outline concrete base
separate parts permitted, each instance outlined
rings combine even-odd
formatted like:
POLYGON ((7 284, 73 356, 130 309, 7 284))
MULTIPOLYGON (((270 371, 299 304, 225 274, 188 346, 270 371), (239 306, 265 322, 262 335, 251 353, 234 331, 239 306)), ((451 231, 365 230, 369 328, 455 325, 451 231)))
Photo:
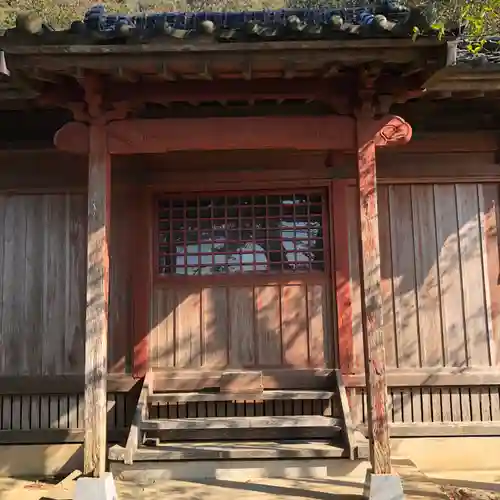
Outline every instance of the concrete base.
POLYGON ((323 459, 269 460, 205 460, 195 461, 135 462, 131 465, 127 465, 117 462, 110 462, 110 468, 115 478, 120 481, 130 481, 140 484, 151 484, 159 481, 172 480, 190 481, 205 480, 243 481, 267 478, 278 478, 299 479, 310 478, 323 479, 331 477, 358 478, 361 485, 369 467, 369 462, 357 461, 352 461, 345 459, 323 459))
POLYGON ((111 473, 107 473, 101 478, 79 478, 76 482, 75 490, 73 498, 75 500, 117 500, 117 496, 116 489, 113 477, 111 473))
POLYGON ((403 484, 400 478, 397 474, 386 475, 374 474, 369 470, 366 475, 364 491, 364 498, 368 500, 404 500, 403 484))
MULTIPOLYGON (((442 438, 391 438, 392 456, 409 457, 418 467, 422 472, 451 471, 476 471, 479 463, 483 471, 500 471, 500 437, 446 437, 442 438)), ((0 477, 36 477, 65 476, 77 469, 83 470, 83 446, 78 444, 24 445, 0 445, 0 477)))

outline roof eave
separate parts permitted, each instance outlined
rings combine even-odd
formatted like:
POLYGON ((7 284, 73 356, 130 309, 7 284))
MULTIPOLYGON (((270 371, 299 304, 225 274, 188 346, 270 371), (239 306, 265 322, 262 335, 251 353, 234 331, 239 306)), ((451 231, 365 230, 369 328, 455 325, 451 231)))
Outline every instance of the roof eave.
POLYGON ((453 66, 449 66, 438 72, 427 82, 426 89, 431 92, 483 92, 487 93, 500 91, 500 65, 496 64, 490 64, 480 67, 475 67, 465 64, 458 64, 453 66))

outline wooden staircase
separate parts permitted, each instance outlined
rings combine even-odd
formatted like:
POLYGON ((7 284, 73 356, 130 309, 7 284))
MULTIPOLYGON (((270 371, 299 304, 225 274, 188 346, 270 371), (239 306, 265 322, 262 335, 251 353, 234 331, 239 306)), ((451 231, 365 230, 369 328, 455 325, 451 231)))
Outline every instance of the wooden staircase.
POLYGON ((126 446, 113 446, 109 453, 110 461, 131 465, 135 462, 189 461, 204 460, 254 460, 338 458, 357 459, 367 457, 367 444, 353 429, 347 397, 340 372, 334 369, 331 377, 332 391, 316 390, 263 390, 258 381, 260 372, 227 372, 217 392, 155 392, 153 372, 149 372, 143 381, 126 446))

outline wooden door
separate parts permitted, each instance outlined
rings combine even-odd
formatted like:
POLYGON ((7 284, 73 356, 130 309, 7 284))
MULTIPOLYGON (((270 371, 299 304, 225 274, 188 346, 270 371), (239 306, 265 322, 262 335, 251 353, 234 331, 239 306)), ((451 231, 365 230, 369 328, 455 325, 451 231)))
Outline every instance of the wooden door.
POLYGON ((182 378, 189 377, 197 387, 217 384, 217 377, 227 370, 262 371, 269 386, 298 385, 302 387, 317 384, 311 373, 331 366, 333 334, 330 318, 329 266, 326 203, 326 192, 319 191, 239 193, 160 197, 156 200, 155 281, 152 302, 150 344, 150 362, 154 370, 175 373, 182 378))

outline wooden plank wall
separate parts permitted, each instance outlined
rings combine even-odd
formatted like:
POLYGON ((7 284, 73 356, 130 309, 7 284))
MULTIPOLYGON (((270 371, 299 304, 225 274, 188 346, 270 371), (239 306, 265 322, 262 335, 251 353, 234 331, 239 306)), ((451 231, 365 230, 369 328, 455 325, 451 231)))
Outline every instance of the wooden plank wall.
MULTIPOLYGON (((84 373, 84 356, 86 228, 87 203, 85 194, 0 195, 0 375, 58 375, 84 373)), ((132 299, 130 247, 127 243, 131 233, 128 229, 134 208, 126 191, 116 193, 113 200, 113 220, 110 307, 110 372, 125 372, 130 366, 130 340, 132 336, 132 299)))
POLYGON ((151 321, 150 350, 151 366, 158 369, 207 367, 212 368, 239 367, 322 367, 329 366, 331 346, 326 287, 319 284, 288 284, 248 287, 222 286, 191 289, 181 288, 173 289, 157 285, 154 292, 151 321))
MULTIPOLYGON (((498 225, 498 185, 471 183, 457 184, 415 184, 381 185, 379 191, 379 221, 381 244, 381 268, 383 295, 384 335, 388 369, 393 371, 426 370, 432 380, 432 371, 450 367, 489 369, 500 366, 499 294, 498 225)), ((393 422, 500 421, 500 396, 498 387, 432 387, 428 386, 390 390, 392 418, 393 422)), ((359 277, 357 249, 354 187, 349 192, 349 254, 353 310, 354 364, 356 374, 364 372, 364 364, 360 315, 359 277)), ((351 401, 358 422, 366 418, 363 391, 351 389, 351 401)))
MULTIPOLYGON (((72 193, 56 194, 0 194, 0 376, 56 376, 84 374, 84 348, 86 257, 86 224, 87 202, 85 193, 72 193)), ((130 276, 129 245, 125 244, 130 233, 127 229, 133 205, 125 202, 131 197, 125 191, 116 193, 113 202, 113 222, 111 276, 111 323, 109 348, 110 371, 124 373, 130 366, 132 315, 130 276)), ((82 428, 83 394, 60 394, 48 395, 30 394, 25 390, 23 396, 7 395, 0 396, 0 430, 6 430, 82 428)), ((125 407, 126 393, 109 394, 109 428, 122 428, 126 420, 125 407)))
POLYGON ((58 195, 17 195, 0 197, 0 273, 1 278, 0 337, 0 375, 46 375, 82 373, 84 368, 84 356, 83 333, 85 309, 85 275, 86 201, 84 196, 58 195))

